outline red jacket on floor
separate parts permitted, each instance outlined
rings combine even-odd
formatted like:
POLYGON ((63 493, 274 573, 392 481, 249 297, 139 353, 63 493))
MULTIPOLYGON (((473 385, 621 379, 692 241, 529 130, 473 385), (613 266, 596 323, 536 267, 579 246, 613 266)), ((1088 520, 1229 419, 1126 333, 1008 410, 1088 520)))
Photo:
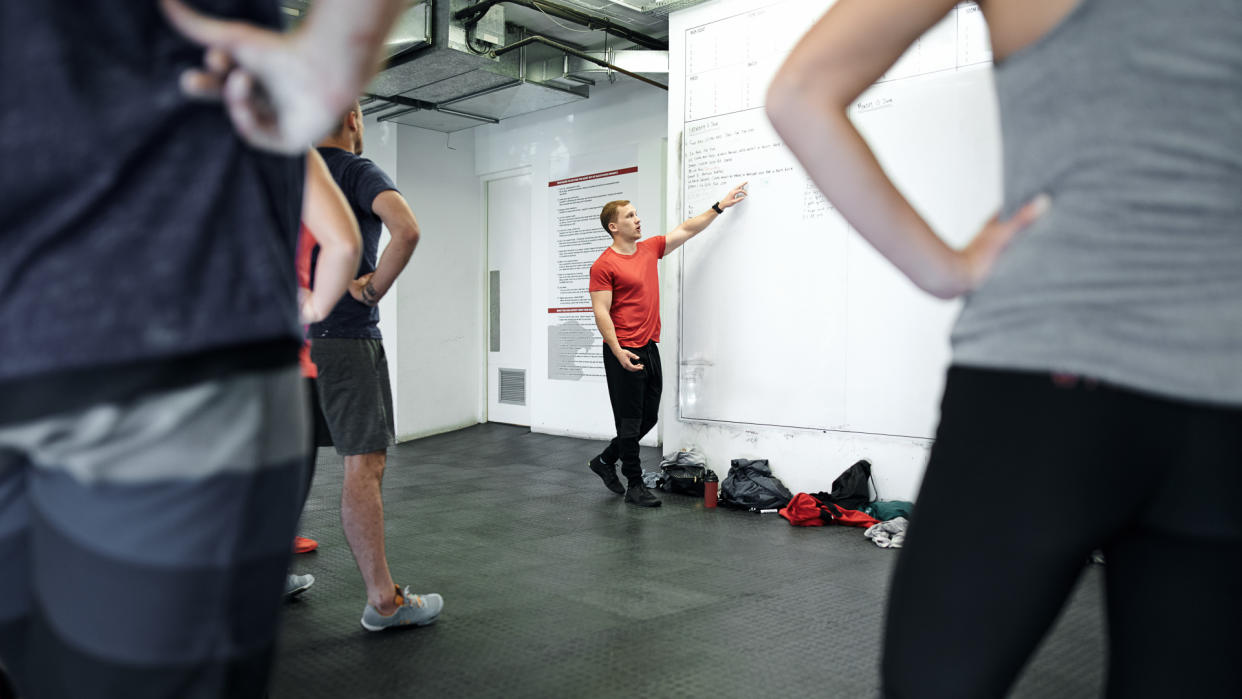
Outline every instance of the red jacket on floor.
POLYGON ((866 528, 880 522, 876 519, 860 511, 844 508, 828 503, 823 503, 806 493, 797 493, 785 508, 779 509, 778 514, 795 526, 823 526, 830 522, 837 524, 866 528))

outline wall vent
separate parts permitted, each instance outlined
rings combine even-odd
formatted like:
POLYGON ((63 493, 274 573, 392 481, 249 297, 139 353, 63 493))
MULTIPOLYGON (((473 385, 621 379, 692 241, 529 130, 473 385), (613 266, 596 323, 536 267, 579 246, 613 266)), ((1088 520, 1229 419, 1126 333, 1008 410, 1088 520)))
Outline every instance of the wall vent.
POLYGON ((526 369, 511 369, 499 368, 499 403, 522 406, 526 406, 526 369))

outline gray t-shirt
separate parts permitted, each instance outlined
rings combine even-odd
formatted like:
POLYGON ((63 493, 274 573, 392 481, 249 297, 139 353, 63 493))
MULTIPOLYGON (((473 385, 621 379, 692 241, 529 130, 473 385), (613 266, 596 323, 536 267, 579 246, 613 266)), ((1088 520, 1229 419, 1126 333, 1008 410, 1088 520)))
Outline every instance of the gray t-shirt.
POLYGON ((952 336, 956 365, 1076 373, 1165 397, 1242 406, 1242 0, 1081 0, 1077 8, 1042 40, 1003 61, 995 71, 1003 131, 1005 216, 1041 192, 1052 195, 1052 209, 1014 240, 983 285, 967 299, 952 336))

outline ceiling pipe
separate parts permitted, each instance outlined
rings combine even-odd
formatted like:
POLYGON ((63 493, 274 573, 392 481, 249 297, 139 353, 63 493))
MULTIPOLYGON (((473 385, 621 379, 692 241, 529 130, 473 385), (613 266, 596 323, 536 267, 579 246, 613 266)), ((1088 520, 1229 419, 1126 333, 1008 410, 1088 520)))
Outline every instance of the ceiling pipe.
POLYGON ((659 82, 592 56, 588 53, 575 48, 538 35, 533 35, 489 52, 494 57, 516 50, 533 43, 538 43, 549 46, 562 52, 622 74, 667 91, 668 86, 659 82))
POLYGON ((397 95, 389 96, 374 95, 368 94, 366 97, 416 109, 429 110, 478 121, 483 123, 498 124, 500 120, 485 116, 474 114, 460 110, 443 107, 435 103, 397 95))
POLYGON ((504 3, 516 5, 539 11, 586 27, 593 30, 600 30, 632 42, 645 48, 656 50, 669 50, 667 41, 652 37, 616 24, 606 17, 598 17, 581 11, 574 8, 540 0, 482 0, 476 4, 458 11, 453 15, 453 19, 461 21, 469 27, 475 23, 495 5, 504 3))

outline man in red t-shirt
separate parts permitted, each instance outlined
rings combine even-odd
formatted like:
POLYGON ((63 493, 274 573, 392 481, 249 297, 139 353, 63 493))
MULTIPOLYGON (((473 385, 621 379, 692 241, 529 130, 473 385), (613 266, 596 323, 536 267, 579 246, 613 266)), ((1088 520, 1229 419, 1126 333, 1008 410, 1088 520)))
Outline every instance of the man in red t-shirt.
POLYGON ((591 267, 589 288, 596 322, 604 341, 603 357, 609 393, 617 434, 604 451, 589 462, 589 467, 615 493, 625 495, 626 502, 643 507, 656 507, 662 503, 643 485, 638 441, 656 424, 662 388, 662 370, 657 346, 660 331, 659 294, 657 261, 703 230, 726 209, 745 199, 745 183, 741 183, 704 213, 684 221, 668 234, 641 241, 641 222, 634 207, 626 200, 611 201, 604 206, 600 216, 601 224, 614 240, 591 267), (623 487, 615 471, 618 458, 628 485, 623 487))

